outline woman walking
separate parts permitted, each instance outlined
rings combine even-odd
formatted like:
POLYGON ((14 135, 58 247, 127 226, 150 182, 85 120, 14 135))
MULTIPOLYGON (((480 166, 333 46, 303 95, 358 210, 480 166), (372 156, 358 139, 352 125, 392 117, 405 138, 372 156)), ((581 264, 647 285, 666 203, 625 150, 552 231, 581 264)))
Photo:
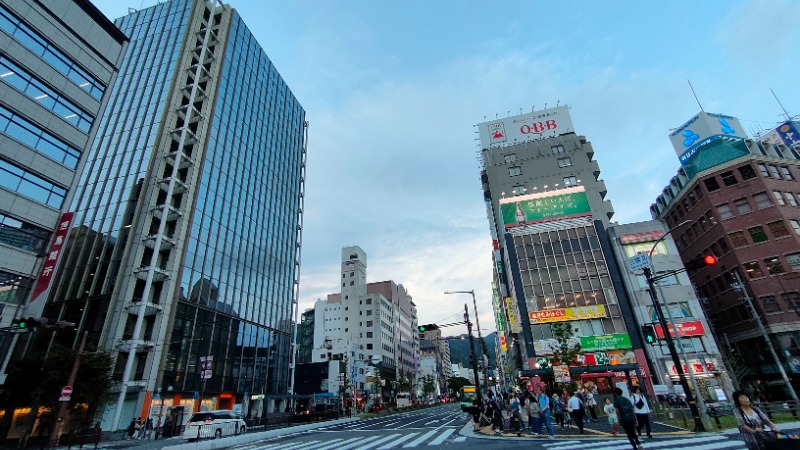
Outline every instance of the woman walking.
POLYGON ((768 447, 769 443, 777 438, 775 434, 780 432, 776 425, 767 418, 765 414, 756 407, 752 406, 750 398, 748 394, 742 391, 733 392, 733 398, 735 406, 734 413, 737 420, 738 426, 746 445, 749 450, 762 450, 768 447))
POLYGON ((564 418, 565 404, 561 397, 558 393, 553 393, 551 399, 551 403, 553 414, 555 418, 556 422, 562 430, 564 428, 565 424, 564 418))
POLYGON ((638 423, 637 430, 638 435, 641 436, 642 428, 646 428, 646 434, 648 438, 653 438, 651 431, 651 426, 649 417, 650 413, 650 409, 647 398, 642 393, 640 386, 634 386, 631 401, 635 409, 636 419, 638 423))

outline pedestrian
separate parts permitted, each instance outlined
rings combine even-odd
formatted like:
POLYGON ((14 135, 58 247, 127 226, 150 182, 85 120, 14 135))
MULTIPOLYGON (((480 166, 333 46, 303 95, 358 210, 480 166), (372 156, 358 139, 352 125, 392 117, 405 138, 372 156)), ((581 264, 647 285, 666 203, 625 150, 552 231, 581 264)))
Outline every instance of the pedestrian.
POLYGON ((615 398, 613 404, 620 424, 624 430, 634 450, 642 449, 642 447, 635 429, 637 418, 634 407, 630 400, 623 396, 623 391, 619 388, 615 388, 615 398))
MULTIPOLYGON (((541 415, 541 419, 545 426, 548 433, 549 439, 554 439, 554 432, 552 424, 550 397, 544 392, 544 385, 535 386, 535 392, 538 392, 538 396, 541 415)), ((541 436, 541 428, 539 428, 539 436, 541 436)))
POLYGON ((486 414, 492 421, 492 428, 495 435, 500 435, 503 430, 503 421, 502 412, 494 395, 490 390, 488 396, 489 400, 486 407, 486 414))
POLYGON ((133 419, 132 419, 126 431, 127 435, 126 439, 128 440, 132 440, 134 435, 135 435, 136 429, 136 423, 137 419, 135 418, 133 419))
POLYGON ((646 434, 648 438, 653 438, 651 431, 651 425, 649 417, 650 411, 649 403, 646 397, 642 393, 640 386, 634 386, 631 401, 634 405, 636 417, 638 423, 637 430, 638 435, 641 436, 641 432, 643 428, 646 428, 646 434))
POLYGON ((527 390, 520 392, 520 416, 522 420, 529 422, 522 425, 525 427, 530 427, 530 415, 531 401, 529 397, 527 390))
POLYGON ((521 405, 519 399, 515 394, 510 397, 510 406, 509 423, 509 427, 511 431, 516 431, 517 435, 520 437, 523 429, 523 422, 521 416, 521 405))
POLYGON ((529 412, 529 422, 531 433, 537 435, 541 435, 541 409, 537 394, 534 388, 534 394, 528 393, 529 403, 530 403, 529 412))
POLYGON ((587 389, 585 393, 586 401, 586 407, 591 417, 591 421, 597 422, 596 404, 597 405, 595 396, 591 389, 587 389))
POLYGON ((617 415, 616 410, 610 398, 606 397, 605 400, 605 404, 603 408, 604 411, 608 417, 608 421, 614 436, 617 436, 619 431, 619 420, 617 415))
POLYGON ((733 393, 733 398, 735 406, 734 410, 734 414, 737 420, 738 426, 748 450, 762 450, 769 447, 771 442, 777 439, 776 433, 780 433, 780 431, 772 421, 758 408, 752 405, 750 396, 745 391, 737 391, 733 393))
POLYGON ((558 393, 554 393, 551 398, 551 405, 554 417, 556 422, 562 430, 564 427, 564 416, 565 404, 561 397, 558 393))
POLYGON ((135 432, 133 437, 134 441, 140 439, 142 435, 143 423, 141 419, 136 417, 135 422, 135 427, 134 425, 135 432))
POLYGON ((481 427, 480 423, 481 409, 478 403, 478 399, 473 399, 472 404, 468 409, 469 413, 472 415, 473 423, 473 431, 478 432, 481 427))
POLYGON ((575 391, 567 404, 567 408, 570 415, 578 428, 580 434, 584 433, 583 419, 584 417, 584 410, 585 406, 583 401, 579 398, 579 391, 575 391))
POLYGON ((152 418, 148 417, 144 425, 144 435, 143 439, 145 439, 150 440, 153 430, 153 423, 152 418))

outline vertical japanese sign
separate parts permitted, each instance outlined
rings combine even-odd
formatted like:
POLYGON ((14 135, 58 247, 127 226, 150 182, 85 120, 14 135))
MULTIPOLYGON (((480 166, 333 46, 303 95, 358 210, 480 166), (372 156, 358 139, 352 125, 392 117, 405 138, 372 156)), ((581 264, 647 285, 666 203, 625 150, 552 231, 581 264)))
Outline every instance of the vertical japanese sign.
POLYGON ((522 333, 521 324, 519 320, 515 308, 515 306, 511 297, 505 297, 504 299, 506 308, 508 312, 508 316, 510 328, 512 333, 522 333))
MULTIPOLYGON (((34 286, 29 304, 33 304, 46 293, 52 281, 55 271, 57 267, 68 235, 71 227, 74 213, 68 212, 62 214, 57 226, 49 249, 45 258, 38 278, 34 286)), ((38 305, 44 305, 43 301, 38 305)))

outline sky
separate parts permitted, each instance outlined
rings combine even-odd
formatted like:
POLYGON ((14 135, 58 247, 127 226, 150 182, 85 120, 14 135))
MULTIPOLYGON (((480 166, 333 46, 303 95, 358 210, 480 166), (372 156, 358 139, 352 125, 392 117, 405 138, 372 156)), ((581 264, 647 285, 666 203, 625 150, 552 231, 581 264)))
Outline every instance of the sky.
MULTIPOLYGON (((392 280, 406 287, 417 306, 420 324, 457 322, 465 302, 473 309, 471 295, 443 295, 444 291, 475 290, 482 334, 494 331, 491 301, 492 262, 489 226, 481 190, 476 123, 560 104, 569 106, 575 131, 592 142, 615 213, 613 220, 621 224, 650 220, 649 207, 680 166, 667 135, 701 110, 689 86, 690 80, 704 111, 736 116, 750 136, 783 120, 783 111, 770 88, 791 116, 800 114, 800 26, 800 0, 700 2, 576 1, 544 2, 540 1, 414 0, 230 0, 307 112, 309 124, 308 157, 299 303, 301 312, 329 293, 339 292, 341 247, 358 245, 368 254, 368 282, 392 280)), ((97 7, 111 19, 157 3, 153 0, 93 0, 97 7)), ((445 329, 445 336, 465 332, 462 326, 445 329)))

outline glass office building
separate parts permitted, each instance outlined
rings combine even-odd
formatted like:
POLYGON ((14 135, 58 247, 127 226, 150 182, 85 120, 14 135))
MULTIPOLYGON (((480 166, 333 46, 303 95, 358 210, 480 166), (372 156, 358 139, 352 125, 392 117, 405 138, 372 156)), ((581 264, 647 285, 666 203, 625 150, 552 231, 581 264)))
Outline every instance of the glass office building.
POLYGON ((51 315, 80 324, 78 332, 66 338, 75 341, 83 330, 102 348, 118 355, 114 378, 122 382, 115 407, 106 408, 105 427, 125 427, 132 417, 159 410, 149 407, 160 389, 166 397, 166 405, 187 411, 241 407, 245 415, 258 415, 281 406, 289 389, 293 308, 296 304, 306 153, 306 113, 236 11, 226 5, 198 0, 173 0, 122 17, 116 23, 131 40, 116 84, 74 199, 75 221, 60 272, 47 307, 51 315))

